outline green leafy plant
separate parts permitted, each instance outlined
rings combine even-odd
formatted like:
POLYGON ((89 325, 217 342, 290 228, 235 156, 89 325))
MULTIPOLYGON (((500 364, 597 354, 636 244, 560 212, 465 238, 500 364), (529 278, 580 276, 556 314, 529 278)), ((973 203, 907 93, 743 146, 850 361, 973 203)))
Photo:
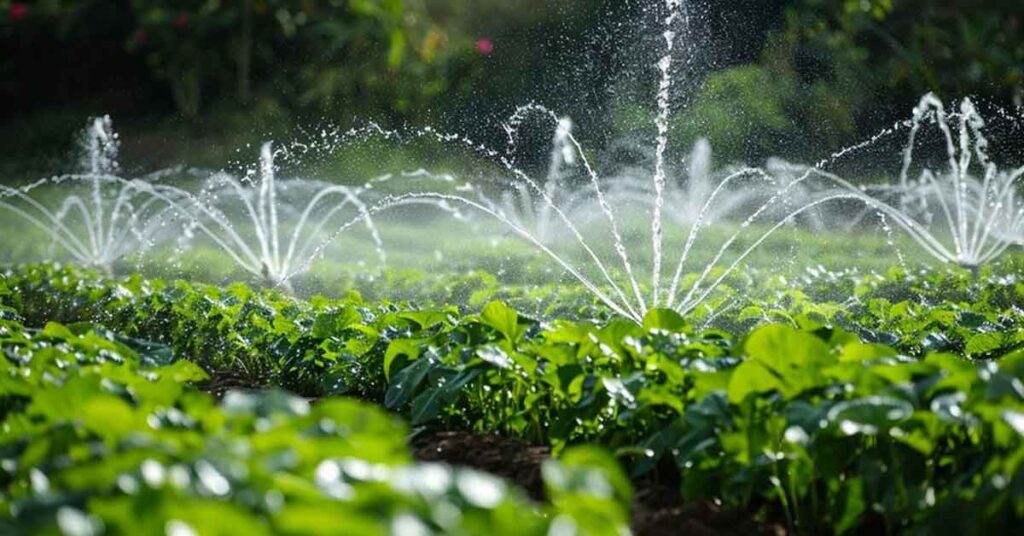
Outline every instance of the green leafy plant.
POLYGON ((42 330, 26 329, 6 310, 0 325, 0 376, 0 419, 3 425, 0 435, 0 506, 0 528, 11 534, 82 533, 178 533, 231 534, 241 530, 255 534, 382 534, 415 532, 426 534, 546 534, 554 519, 589 534, 619 534, 625 530, 629 488, 614 460, 601 453, 569 454, 565 462, 551 461, 547 466, 556 500, 540 509, 502 480, 479 472, 440 465, 412 463, 405 445, 405 426, 378 409, 349 400, 329 399, 314 403, 279 392, 228 392, 220 402, 190 384, 207 376, 190 361, 171 362, 163 348, 82 325, 68 327, 51 322, 42 330), (601 525, 593 523, 596 515, 605 516, 601 525), (568 476, 587 474, 583 482, 568 476), (606 494, 615 485, 619 496, 606 494))
MULTIPOLYGON (((852 287, 849 278, 824 275, 806 280, 804 293, 788 290, 784 299, 753 303, 737 315, 762 324, 736 333, 696 328, 674 311, 653 309, 640 325, 620 318, 601 322, 533 319, 500 302, 490 302, 473 315, 451 307, 431 309, 350 299, 302 301, 237 285, 229 289, 137 279, 115 284, 78 269, 45 266, 7 272, 3 298, 10 312, 30 320, 88 318, 133 337, 153 339, 161 351, 196 360, 214 374, 266 367, 262 379, 322 396, 351 395, 380 403, 420 426, 437 426, 514 436, 549 445, 567 466, 548 470, 551 501, 571 511, 581 505, 560 495, 588 477, 572 468, 574 459, 592 459, 574 447, 594 443, 613 450, 635 479, 672 468, 679 473, 682 496, 775 516, 794 530, 843 533, 880 523, 892 531, 926 531, 953 525, 965 532, 997 531, 1016 524, 1024 513, 1024 498, 1021 494, 1024 398, 1019 299, 1024 287, 995 282, 986 285, 965 274, 896 272, 864 279, 852 287), (853 293, 854 301, 837 305, 820 301, 840 288, 853 293), (949 302, 927 310, 918 303, 941 296, 949 302), (209 359, 214 352, 240 361, 209 359)), ((582 503, 601 504, 599 520, 621 519, 629 498, 621 479, 609 473, 609 485, 582 503)))

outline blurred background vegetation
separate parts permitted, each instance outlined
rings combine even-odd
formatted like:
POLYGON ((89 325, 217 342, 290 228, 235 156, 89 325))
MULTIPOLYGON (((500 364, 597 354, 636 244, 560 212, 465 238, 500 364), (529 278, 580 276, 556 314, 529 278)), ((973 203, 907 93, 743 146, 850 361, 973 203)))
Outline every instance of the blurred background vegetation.
MULTIPOLYGON (((537 101, 574 118, 581 136, 594 148, 632 137, 649 138, 660 36, 658 4, 645 0, 0 0, 0 180, 16 181, 61 167, 74 133, 90 115, 110 112, 123 136, 127 163, 146 168, 174 163, 222 166, 244 145, 332 125, 344 128, 376 121, 391 129, 425 124, 468 134, 501 148, 504 138, 499 122, 521 104, 537 101)), ((674 145, 684 149, 696 136, 709 136, 720 160, 758 162, 773 154, 812 161, 906 115, 921 94, 932 90, 950 101, 968 95, 1018 113, 1024 97, 1024 4, 1005 0, 690 0, 691 15, 676 62, 680 81, 674 94, 674 145)), ((388 161, 415 161, 428 148, 412 146, 366 157, 381 172, 388 161)))

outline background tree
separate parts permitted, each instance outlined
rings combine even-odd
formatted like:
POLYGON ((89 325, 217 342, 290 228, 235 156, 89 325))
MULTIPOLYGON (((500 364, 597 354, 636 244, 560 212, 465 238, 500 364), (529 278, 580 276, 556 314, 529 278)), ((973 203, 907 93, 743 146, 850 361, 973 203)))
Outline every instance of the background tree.
MULTIPOLYGON (((588 146, 597 150, 622 137, 649 139, 656 72, 652 61, 662 49, 656 5, 649 0, 231 0, 0 0, 0 99, 8 105, 0 108, 0 140, 18 157, 38 161, 34 146, 58 147, 87 115, 106 113, 139 121, 125 126, 126 139, 158 131, 176 121, 189 127, 188 137, 222 136, 204 146, 238 143, 240 134, 326 121, 344 126, 373 119, 388 126, 427 124, 472 134, 495 146, 504 143, 499 124, 517 105, 537 101, 573 118, 588 146)), ((922 93, 932 90, 949 99, 971 95, 991 104, 1022 105, 1024 88, 1024 14, 1015 1, 973 0, 690 0, 691 24, 680 39, 674 95, 674 148, 684 152, 698 135, 711 137, 719 160, 757 162, 772 154, 807 160, 858 139, 906 113, 922 93)))

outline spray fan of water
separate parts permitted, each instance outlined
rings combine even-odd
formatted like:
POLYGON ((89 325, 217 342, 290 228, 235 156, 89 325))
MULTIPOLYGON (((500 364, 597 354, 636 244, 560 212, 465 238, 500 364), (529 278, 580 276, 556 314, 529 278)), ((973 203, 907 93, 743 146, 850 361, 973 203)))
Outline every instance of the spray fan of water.
POLYGON ((21 188, 0 185, 0 207, 19 215, 50 238, 54 247, 60 248, 81 264, 109 270, 113 262, 126 255, 152 246, 158 235, 174 220, 172 206, 149 194, 154 185, 167 171, 158 172, 139 179, 120 178, 118 160, 119 140, 108 115, 91 120, 80 141, 82 154, 79 173, 61 175, 37 181, 21 188), (56 209, 30 194, 44 186, 74 187, 83 185, 88 192, 67 194, 56 209))
MULTIPOLYGON (((888 231, 890 220, 932 257, 975 270, 1024 240, 1024 207, 1017 193, 1024 168, 1002 172, 988 157, 982 117, 968 99, 955 114, 948 113, 936 96, 924 96, 911 118, 858 145, 839 151, 810 167, 773 160, 764 168, 742 167, 712 171, 711 144, 699 139, 688 157, 684 180, 673 180, 673 166, 668 157, 672 68, 678 27, 690 23, 682 0, 666 0, 663 23, 664 54, 658 62, 654 148, 650 176, 640 171, 601 177, 574 134, 572 121, 536 104, 520 107, 504 125, 511 151, 495 151, 465 136, 425 128, 404 133, 388 132, 373 125, 364 131, 389 139, 408 136, 460 147, 497 164, 507 181, 503 189, 421 169, 376 177, 357 187, 300 179, 279 180, 275 156, 289 152, 268 143, 260 147, 259 166, 240 177, 224 172, 209 174, 197 191, 160 182, 163 172, 135 180, 117 177, 117 138, 107 117, 92 122, 84 139, 87 156, 83 173, 49 178, 20 189, 2 187, 0 206, 26 218, 81 264, 108 267, 123 255, 153 246, 169 226, 180 226, 186 239, 179 246, 186 254, 193 234, 205 237, 243 270, 268 286, 288 288, 293 277, 308 271, 339 235, 359 225, 368 231, 382 266, 386 262, 385 245, 374 219, 381 213, 413 205, 428 205, 454 215, 470 227, 478 224, 467 213, 485 215, 544 254, 611 310, 638 323, 653 309, 669 309, 685 315, 708 301, 746 259, 775 232, 802 217, 817 229, 835 226, 824 206, 851 202, 876 215, 888 231), (827 170, 830 165, 904 129, 910 133, 897 183, 860 187, 827 170), (538 118, 552 129, 552 151, 545 176, 536 179, 517 165, 514 149, 527 118, 538 118), (915 140, 925 125, 935 125, 946 142, 948 170, 923 169, 913 178, 915 140), (56 210, 31 195, 38 186, 86 183, 92 195, 68 194, 56 210), (714 222, 727 224, 710 238, 717 241, 701 259, 695 253, 698 241, 707 236, 714 222)), ((323 137, 335 141, 350 137, 351 132, 323 137)))
MULTIPOLYGON (((654 172, 648 188, 634 182, 599 177, 571 131, 571 122, 538 105, 521 107, 505 127, 512 141, 524 116, 533 112, 549 119, 555 131, 551 164, 546 182, 537 181, 515 166, 514 160, 462 136, 441 134, 428 129, 417 134, 470 147, 502 164, 508 172, 517 201, 492 202, 478 185, 467 184, 465 190, 476 195, 457 195, 428 192, 412 192, 387 198, 371 208, 374 213, 410 199, 435 199, 465 205, 494 218, 547 255, 616 313, 640 321, 651 309, 666 308, 685 314, 705 302, 736 268, 775 231, 805 213, 821 227, 818 209, 833 203, 858 203, 877 215, 887 231, 891 220, 926 251, 941 261, 972 267, 993 260, 1021 236, 1016 187, 1021 172, 998 172, 983 154, 982 122, 969 101, 964 101, 961 114, 961 152, 968 152, 969 130, 976 138, 975 149, 987 169, 985 181, 971 180, 964 175, 971 157, 962 155, 957 165, 953 143, 949 144, 952 187, 945 187, 935 174, 924 173, 921 185, 904 180, 913 155, 914 139, 928 108, 938 100, 926 95, 911 121, 903 122, 860 145, 839 151, 814 166, 795 166, 776 161, 776 170, 744 168, 727 173, 712 186, 705 170, 710 151, 699 141, 691 158, 690 180, 686 188, 673 191, 668 180, 666 157, 672 58, 675 35, 673 24, 687 18, 682 2, 669 0, 664 34, 666 53, 657 64, 661 77, 658 87, 654 172), (905 128, 911 130, 900 186, 858 187, 826 170, 829 165, 905 128), (633 197, 650 204, 650 276, 639 273, 636 248, 628 247, 615 204, 633 197), (737 231, 725 237, 711 258, 695 268, 696 276, 686 277, 695 244, 715 217, 741 211, 753 204, 739 219, 737 231), (925 203, 937 201, 948 215, 955 206, 955 252, 942 245, 939 232, 907 208, 918 201, 925 203), (580 219, 596 214, 603 217, 614 252, 613 260, 603 259, 579 229, 580 219), (665 205, 671 202, 675 219, 690 226, 679 247, 665 250, 665 205), (577 162, 584 169, 589 191, 566 193, 562 183, 561 167, 577 162), (553 243, 571 241, 583 252, 583 263, 557 251, 553 243), (561 237, 551 236, 552 219, 563 232, 561 237), (894 191, 900 203, 893 205, 884 199, 894 191), (991 232, 996 226, 1005 230, 1000 233, 991 232), (965 246, 970 233, 971 248, 965 246)), ((946 115, 940 110, 931 114, 944 133, 950 132, 946 115)))

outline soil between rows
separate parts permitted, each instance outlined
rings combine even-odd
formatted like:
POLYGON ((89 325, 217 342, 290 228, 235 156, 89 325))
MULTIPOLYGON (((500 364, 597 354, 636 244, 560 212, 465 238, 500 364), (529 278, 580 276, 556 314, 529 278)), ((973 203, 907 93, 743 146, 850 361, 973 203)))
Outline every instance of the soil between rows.
MULTIPOLYGON (((647 478, 632 482, 635 488, 632 518, 633 533, 638 536, 704 535, 750 535, 781 536, 787 533, 782 525, 759 522, 748 512, 724 509, 711 503, 684 503, 678 494, 678 483, 658 478, 647 478)), ((532 445, 520 440, 492 435, 481 435, 460 431, 427 430, 413 436, 410 441, 413 453, 417 460, 441 462, 478 469, 506 479, 520 486, 535 500, 543 500, 544 492, 540 465, 551 456, 547 446, 532 445)))

